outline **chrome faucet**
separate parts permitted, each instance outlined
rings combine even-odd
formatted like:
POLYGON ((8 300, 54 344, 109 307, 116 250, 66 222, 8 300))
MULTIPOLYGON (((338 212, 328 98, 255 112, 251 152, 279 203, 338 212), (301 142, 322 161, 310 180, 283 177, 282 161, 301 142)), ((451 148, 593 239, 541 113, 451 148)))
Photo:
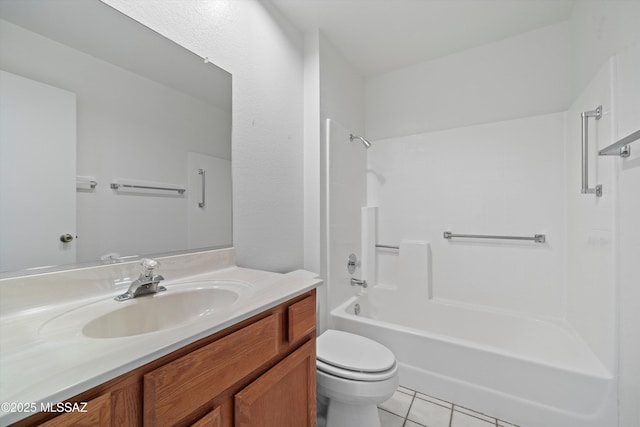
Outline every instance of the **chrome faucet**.
POLYGON ((362 286, 363 288, 367 288, 368 284, 367 284, 366 280, 362 280, 354 278, 351 278, 350 281, 351 286, 357 286, 355 285, 362 286))
POLYGON ((139 277, 130 284, 128 291, 114 298, 117 301, 123 301, 159 292, 166 291, 166 287, 157 285, 165 278, 162 275, 154 274, 154 269, 159 266, 159 262, 155 260, 147 258, 142 259, 140 264, 143 268, 139 277))

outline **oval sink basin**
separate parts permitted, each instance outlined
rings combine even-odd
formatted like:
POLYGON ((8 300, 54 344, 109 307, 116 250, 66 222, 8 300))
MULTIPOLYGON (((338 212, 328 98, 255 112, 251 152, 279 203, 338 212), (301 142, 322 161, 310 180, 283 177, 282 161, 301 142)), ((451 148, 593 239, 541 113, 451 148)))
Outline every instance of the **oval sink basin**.
POLYGON ((252 287, 244 282, 221 280, 209 280, 196 282, 169 285, 167 291, 119 302, 114 301, 112 297, 78 307, 57 316, 42 325, 38 331, 41 336, 52 339, 59 339, 65 336, 76 336, 80 335, 91 338, 121 338, 151 333, 175 328, 234 305, 244 296, 254 293, 252 287))
POLYGON ((113 338, 144 334, 175 327, 183 323, 235 303, 239 298, 239 293, 226 289, 211 288, 168 293, 162 293, 141 297, 131 300, 126 306, 98 317, 85 325, 82 330, 83 335, 94 338, 113 338))

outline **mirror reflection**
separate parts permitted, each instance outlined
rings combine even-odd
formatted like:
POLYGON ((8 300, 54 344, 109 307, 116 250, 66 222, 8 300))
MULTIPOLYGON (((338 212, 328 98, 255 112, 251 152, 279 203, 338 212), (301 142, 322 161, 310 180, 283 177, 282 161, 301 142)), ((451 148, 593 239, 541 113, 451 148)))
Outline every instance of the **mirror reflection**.
POLYGON ((0 4, 0 106, 0 272, 95 261, 112 262, 129 257, 232 245, 231 180, 231 75, 97 0, 3 0, 0 4))

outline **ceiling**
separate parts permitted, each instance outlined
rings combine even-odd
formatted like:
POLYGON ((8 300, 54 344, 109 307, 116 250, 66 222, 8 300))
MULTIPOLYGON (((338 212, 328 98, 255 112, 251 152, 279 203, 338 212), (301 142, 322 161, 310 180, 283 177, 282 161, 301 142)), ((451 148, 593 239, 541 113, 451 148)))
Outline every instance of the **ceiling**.
POLYGON ((298 29, 304 32, 319 28, 327 39, 365 76, 369 77, 485 44, 566 20, 571 13, 575 0, 270 0, 298 29))

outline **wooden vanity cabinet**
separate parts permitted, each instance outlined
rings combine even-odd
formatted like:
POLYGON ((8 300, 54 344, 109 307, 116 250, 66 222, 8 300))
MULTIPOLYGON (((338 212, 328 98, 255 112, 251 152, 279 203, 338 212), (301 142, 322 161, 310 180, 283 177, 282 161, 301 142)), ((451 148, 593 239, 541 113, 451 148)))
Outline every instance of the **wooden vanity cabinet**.
POLYGON ((108 427, 113 425, 111 418, 112 399, 110 393, 105 393, 86 403, 88 404, 84 408, 78 405, 78 412, 68 412, 42 424, 42 426, 65 426, 108 427))
POLYGON ((311 400, 315 401, 315 345, 314 341, 309 341, 234 396, 235 412, 235 426, 241 427, 264 426, 299 427, 308 427, 315 426, 316 420, 315 405, 308 405, 311 400))
POLYGON ((316 427, 315 333, 316 329, 315 289, 240 323, 194 343, 75 397, 67 402, 87 402, 87 413, 40 413, 19 422, 15 426, 31 425, 58 426, 115 426, 280 427, 316 427))

